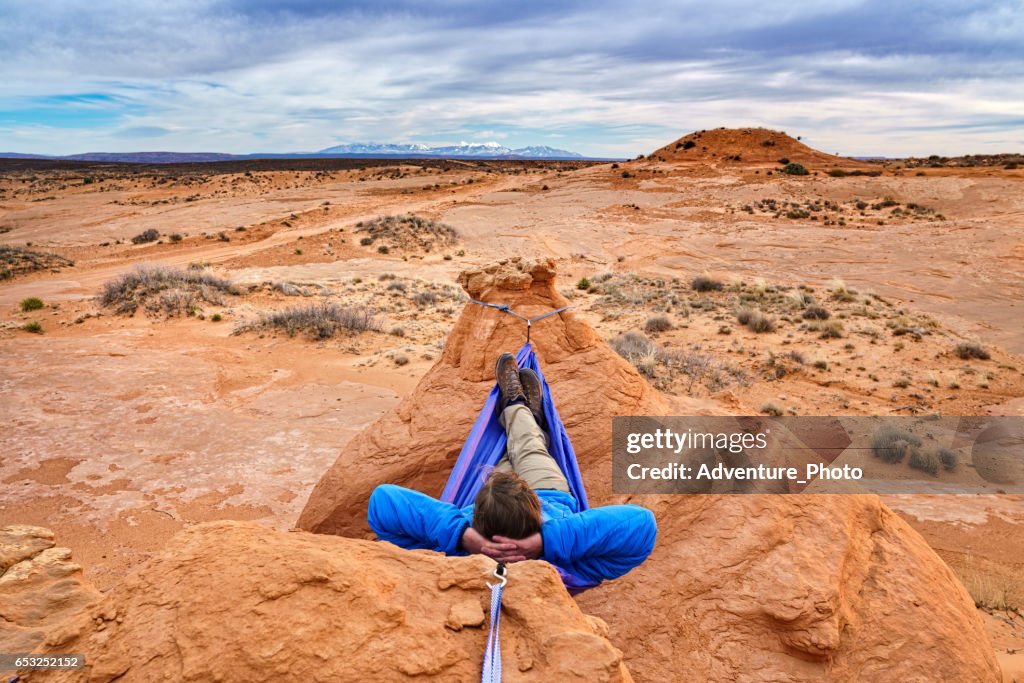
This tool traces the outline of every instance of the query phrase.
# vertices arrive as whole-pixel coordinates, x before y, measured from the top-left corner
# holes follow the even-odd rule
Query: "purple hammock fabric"
[[[499,390],[496,384],[488,396],[462,449],[440,499],[461,507],[472,504],[483,483],[505,453],[507,437],[504,429],[499,422],[497,408]],[[528,341],[515,355],[519,368],[531,368],[539,377],[543,386],[544,409],[550,440],[549,451],[566,477],[571,492],[581,512],[589,507],[574,450],[553,402],[550,390],[531,345]],[[570,594],[574,594],[598,585],[557,568]]]

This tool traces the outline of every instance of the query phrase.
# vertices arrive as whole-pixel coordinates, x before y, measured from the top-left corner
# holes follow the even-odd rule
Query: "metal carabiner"
[[[503,562],[499,562],[496,566],[492,574],[499,579],[502,589],[507,583],[507,567]],[[488,587],[493,588],[500,584],[492,584],[488,582]]]

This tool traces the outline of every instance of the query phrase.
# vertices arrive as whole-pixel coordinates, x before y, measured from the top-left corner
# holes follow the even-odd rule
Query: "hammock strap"
[[[470,297],[468,301],[483,306],[493,308],[502,312],[509,314],[526,322],[527,328],[527,337],[526,341],[529,342],[532,323],[536,322],[553,315],[560,313],[574,307],[570,305],[562,307],[532,318],[528,318],[514,311],[506,304],[502,304],[490,303],[476,300]]]
[[[499,633],[501,604],[503,591],[507,581],[507,566],[503,563],[498,563],[493,573],[500,581],[493,584],[488,584],[491,590],[490,619],[488,639],[484,656],[482,675],[482,683],[500,683],[502,679],[502,665]]]

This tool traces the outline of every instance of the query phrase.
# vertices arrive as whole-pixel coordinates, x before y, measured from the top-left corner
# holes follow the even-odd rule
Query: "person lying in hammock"
[[[643,562],[653,550],[656,533],[655,517],[648,509],[633,505],[612,505],[580,511],[562,471],[548,452],[544,424],[541,380],[531,369],[519,369],[514,356],[505,352],[496,363],[500,420],[507,433],[507,451],[480,490],[473,505],[461,508],[409,489],[389,484],[377,486],[369,500],[368,521],[378,538],[408,549],[430,549],[452,555],[481,553],[500,562],[510,563],[531,559],[542,559],[592,585],[621,576]]]

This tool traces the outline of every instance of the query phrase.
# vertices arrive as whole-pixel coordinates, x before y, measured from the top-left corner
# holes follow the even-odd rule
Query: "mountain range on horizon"
[[[461,142],[455,145],[431,146],[419,143],[350,143],[333,146],[314,152],[233,154],[210,152],[92,152],[69,155],[50,155],[10,152],[0,152],[0,158],[139,163],[163,163],[204,162],[270,158],[378,158],[383,157],[414,158],[517,159],[555,160],[581,160],[594,159],[574,152],[542,145],[510,148],[496,142],[476,143]]]

